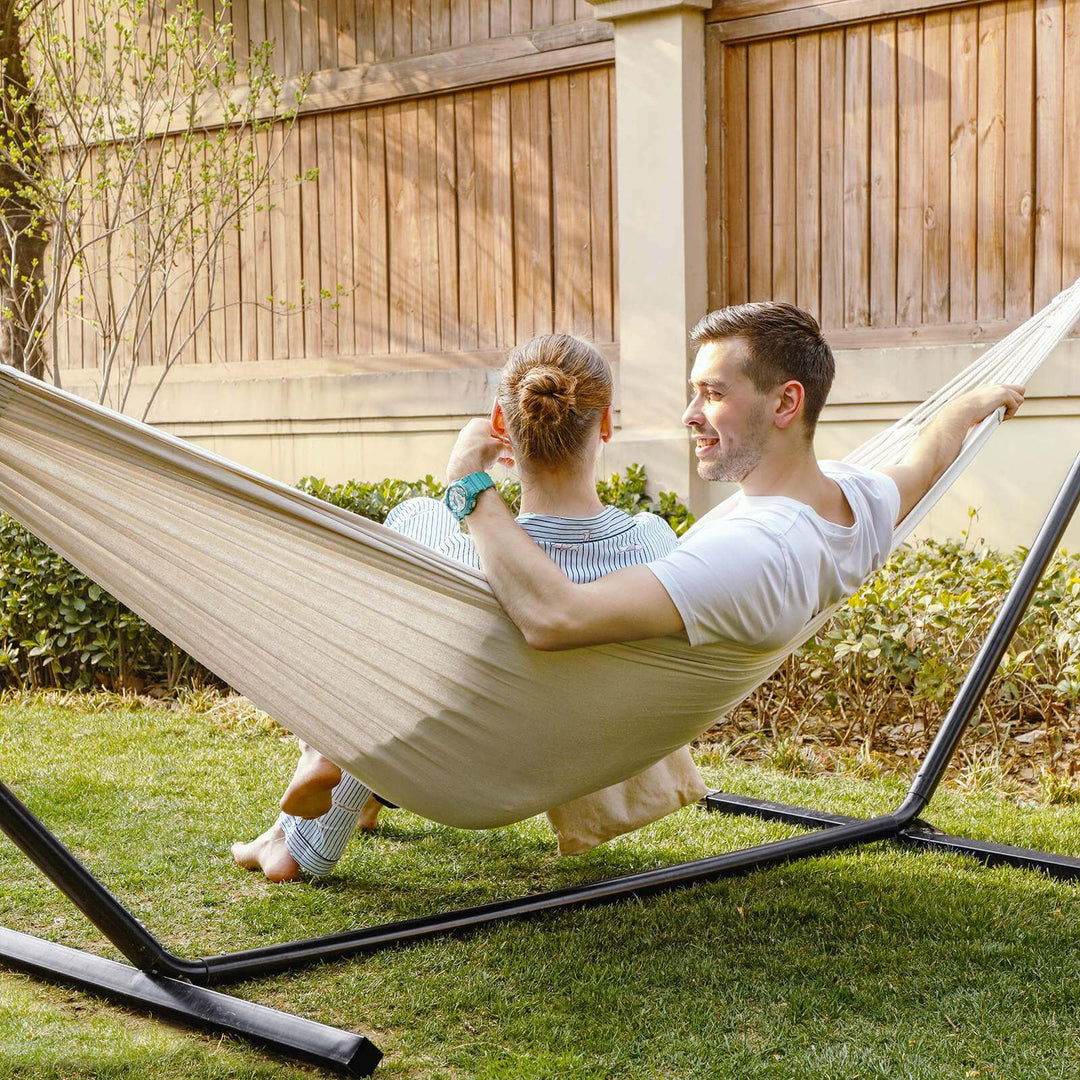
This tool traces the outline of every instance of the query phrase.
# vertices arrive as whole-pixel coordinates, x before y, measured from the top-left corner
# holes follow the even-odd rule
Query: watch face
[[[460,482],[455,482],[448,487],[446,494],[446,502],[451,511],[456,514],[460,514],[464,511],[467,500],[467,496],[463,486]]]

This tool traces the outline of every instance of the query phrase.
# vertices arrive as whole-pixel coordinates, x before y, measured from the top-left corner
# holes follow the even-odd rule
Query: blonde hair
[[[561,465],[581,457],[586,445],[594,435],[601,414],[613,401],[613,382],[610,366],[593,345],[579,338],[565,334],[538,336],[514,349],[502,371],[496,396],[506,421],[507,432],[518,456],[528,462],[551,466]]]

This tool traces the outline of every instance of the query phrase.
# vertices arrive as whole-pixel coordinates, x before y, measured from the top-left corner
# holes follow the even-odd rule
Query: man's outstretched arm
[[[900,493],[900,508],[897,519],[898,525],[918,503],[959,454],[969,430],[1001,407],[1005,408],[1005,419],[1011,418],[1024,401],[1025,387],[1011,385],[997,385],[979,389],[959,397],[941,410],[937,416],[921,433],[902,461],[897,465],[880,470],[894,479]]]
[[[489,489],[478,496],[476,507],[467,519],[469,533],[476,546],[485,575],[504,609],[532,647],[542,650],[558,650],[668,635],[683,630],[682,619],[663,586],[644,565],[621,570],[584,585],[572,583],[515,521],[495,489]],[[449,481],[491,467],[505,448],[491,437],[488,420],[474,420],[462,431],[448,466]]]

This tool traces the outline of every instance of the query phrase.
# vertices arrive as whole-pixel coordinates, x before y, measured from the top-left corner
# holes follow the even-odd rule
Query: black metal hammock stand
[[[918,817],[934,794],[1080,501],[1080,459],[1078,455],[941,727],[903,802],[894,811],[874,818],[860,819],[715,792],[704,800],[708,809],[786,822],[817,831],[738,851],[580,886],[322,937],[191,960],[170,953],[46,828],[4,784],[0,783],[0,828],[129,960],[131,966],[0,927],[0,962],[52,981],[61,981],[148,1012],[220,1033],[237,1035],[282,1054],[349,1076],[370,1075],[382,1053],[365,1037],[220,993],[211,987],[451,934],[460,934],[509,919],[616,902],[877,841],[970,855],[984,862],[1039,870],[1068,881],[1080,878],[1080,859],[944,835]]]

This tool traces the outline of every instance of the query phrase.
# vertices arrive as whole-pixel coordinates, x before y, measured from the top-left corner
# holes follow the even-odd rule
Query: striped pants
[[[341,857],[356,828],[358,818],[367,801],[374,797],[371,789],[350,774],[343,772],[342,779],[333,791],[331,809],[316,819],[305,819],[282,813],[277,823],[284,833],[287,848],[304,871],[315,878],[330,874]]]

